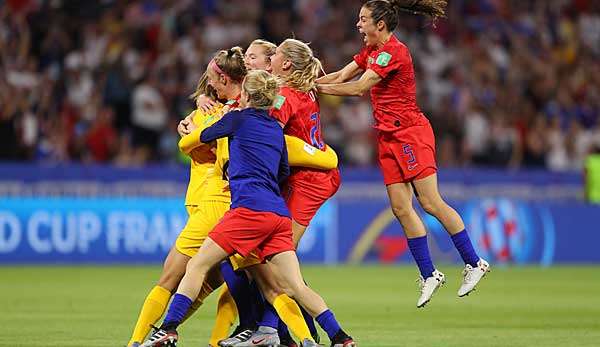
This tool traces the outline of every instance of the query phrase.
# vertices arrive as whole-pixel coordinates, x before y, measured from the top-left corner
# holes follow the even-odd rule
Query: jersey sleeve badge
[[[381,52],[377,57],[375,63],[380,66],[382,67],[386,67],[389,63],[392,57],[391,54],[390,54],[386,52]]]
[[[282,96],[283,95],[278,95],[275,100],[274,104],[274,108],[275,108],[278,110],[280,110],[284,103],[285,103],[286,97]]]

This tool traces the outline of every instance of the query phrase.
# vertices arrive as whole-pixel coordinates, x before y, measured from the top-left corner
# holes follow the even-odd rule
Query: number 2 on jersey
[[[315,147],[322,149],[324,148],[324,144],[321,137],[321,133],[320,118],[319,113],[313,113],[310,117],[312,124],[310,131],[311,144]]]

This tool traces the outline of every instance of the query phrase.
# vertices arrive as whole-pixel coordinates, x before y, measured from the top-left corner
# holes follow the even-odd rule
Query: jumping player
[[[434,268],[428,248],[425,227],[412,205],[413,192],[424,210],[438,219],[450,235],[455,246],[466,265],[463,274],[463,280],[457,295],[461,297],[469,294],[489,270],[489,264],[478,256],[472,246],[463,221],[457,212],[444,201],[438,191],[435,157],[435,141],[432,127],[417,105],[415,79],[411,56],[407,47],[397,39],[393,32],[398,25],[400,11],[428,15],[434,19],[445,14],[446,0],[370,0],[361,7],[357,28],[364,37],[365,46],[344,69],[319,78],[317,88],[323,94],[359,96],[370,90],[376,128],[378,132],[378,157],[393,212],[401,224],[408,239],[408,245],[420,271],[421,294],[417,302],[417,307],[423,307],[431,298],[434,293],[445,281],[445,276]],[[362,73],[358,80],[350,80]]]

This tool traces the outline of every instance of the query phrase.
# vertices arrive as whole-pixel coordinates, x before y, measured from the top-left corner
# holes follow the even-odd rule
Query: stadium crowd
[[[0,4],[0,160],[109,162],[119,165],[140,165],[151,161],[178,162],[176,125],[195,105],[189,98],[207,62],[218,49],[247,44],[258,36],[278,43],[290,36],[309,42],[328,72],[338,68],[359,51],[363,40],[355,28],[355,15],[363,0],[199,0],[79,1],[7,0]],[[450,0],[448,18],[434,23],[416,16],[403,16],[397,35],[411,50],[416,71],[419,103],[436,130],[438,163],[443,166],[545,167],[554,170],[580,170],[588,153],[600,149],[600,2],[592,0]],[[376,146],[368,95],[361,98],[321,97],[324,138],[337,150],[343,164],[353,166],[374,165]]]

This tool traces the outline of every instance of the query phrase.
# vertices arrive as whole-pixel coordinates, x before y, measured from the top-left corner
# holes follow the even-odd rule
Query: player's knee
[[[187,264],[186,268],[186,272],[195,272],[200,273],[207,274],[211,267],[210,265],[203,261],[197,258],[192,258]]]
[[[424,197],[419,197],[418,199],[421,206],[425,212],[431,215],[436,216],[437,216],[442,209],[444,204],[445,204],[443,200],[439,199],[431,199]]]
[[[272,304],[276,297],[284,293],[284,292],[279,289],[280,288],[274,288],[270,287],[262,290],[263,297],[270,303]]]
[[[392,204],[391,208],[393,213],[396,217],[399,220],[403,220],[409,217],[413,211],[412,205],[411,204],[405,205],[396,204]]]
[[[307,288],[304,287],[306,287],[305,283],[301,281],[295,281],[294,283],[290,283],[289,285],[285,287],[285,294],[286,294],[290,297],[295,298]]]
[[[157,284],[158,285],[172,292],[176,289],[179,283],[185,274],[185,267],[180,268],[172,266],[174,267],[168,267],[164,269],[159,280]]]

